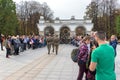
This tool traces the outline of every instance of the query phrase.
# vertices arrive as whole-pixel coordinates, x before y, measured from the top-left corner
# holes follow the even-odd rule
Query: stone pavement
[[[120,43],[117,47],[117,55],[115,61],[115,65],[116,77],[117,77],[116,80],[120,80]]]
[[[70,53],[74,47],[75,46],[67,45],[63,45],[65,44],[61,45],[60,46],[58,55],[55,55],[55,53],[53,53],[49,55],[47,53],[47,48],[41,48],[34,50],[30,49],[22,53],[21,52],[19,56],[10,56],[10,58],[5,58],[5,48],[4,51],[0,51],[0,80],[76,80],[78,73],[78,65],[72,61],[70,57]],[[117,50],[118,54],[116,58],[116,68],[117,80],[119,80],[120,78],[120,45],[118,45]]]

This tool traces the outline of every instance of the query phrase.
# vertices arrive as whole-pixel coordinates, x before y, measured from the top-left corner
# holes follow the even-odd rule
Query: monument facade
[[[91,31],[93,27],[93,22],[92,24],[91,20],[77,19],[76,19],[73,17],[69,19],[62,19],[56,18],[52,23],[48,21],[45,21],[43,17],[41,17],[39,21],[38,28],[39,28],[39,32],[41,35],[56,34],[61,38],[59,39],[63,39],[66,40],[73,36],[78,35],[83,35],[90,34]]]

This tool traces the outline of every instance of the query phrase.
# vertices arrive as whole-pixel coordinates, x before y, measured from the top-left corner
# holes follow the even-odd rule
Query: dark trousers
[[[51,46],[51,44],[48,44],[47,46],[48,50],[48,54],[50,54]]]
[[[60,46],[56,45],[55,46],[56,54],[58,54],[58,47]]]
[[[20,52],[23,52],[24,50],[24,44],[22,42],[20,45]]]
[[[39,43],[38,46],[39,48],[43,47],[43,43]]]
[[[1,50],[3,50],[3,42],[0,42],[1,46]]]
[[[86,68],[86,62],[81,62],[83,61],[79,62],[78,61],[79,68],[79,72],[77,80],[83,80],[83,77],[85,71],[86,75],[88,70]],[[85,79],[87,80],[87,78]]]
[[[6,57],[9,57],[11,50],[10,48],[6,48]]]
[[[31,48],[31,44],[27,43],[28,47],[29,50]]]
[[[24,46],[23,49],[26,50],[27,43],[23,43]]]
[[[15,48],[14,56],[15,55],[19,55],[19,48]]]
[[[53,51],[54,53],[54,44],[52,44]]]

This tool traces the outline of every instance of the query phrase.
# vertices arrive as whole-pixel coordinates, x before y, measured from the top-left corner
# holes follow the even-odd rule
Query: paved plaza
[[[71,61],[70,54],[73,48],[75,48],[74,46],[70,45],[61,44],[59,48],[59,52],[58,55],[54,55],[56,54],[51,52],[51,53],[49,56],[47,53],[47,48],[39,48],[34,50],[30,49],[24,52],[21,52],[19,56],[10,56],[10,58],[5,58],[5,48],[4,51],[0,51],[0,80],[76,80],[78,73],[78,69],[79,69],[77,64]],[[116,68],[117,80],[120,80],[120,45],[118,45],[117,50],[118,56],[117,54],[116,61]]]

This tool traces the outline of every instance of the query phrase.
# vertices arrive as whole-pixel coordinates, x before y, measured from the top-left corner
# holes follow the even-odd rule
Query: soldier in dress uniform
[[[54,52],[54,35],[52,35],[52,43],[51,41],[52,48],[52,52]]]
[[[52,43],[52,38],[50,34],[49,33],[49,37],[48,35],[46,42],[47,41],[48,54],[50,54],[51,47]]]
[[[58,35],[56,35],[54,39],[54,43],[56,54],[57,56],[58,52],[59,45],[60,39],[58,37]]]

